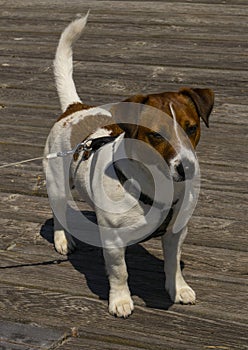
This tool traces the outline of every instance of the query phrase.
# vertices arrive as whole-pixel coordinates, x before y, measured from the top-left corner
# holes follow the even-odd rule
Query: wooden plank
[[[192,307],[172,305],[164,289],[163,259],[160,241],[155,239],[128,249],[127,256],[131,287],[136,306],[135,312],[129,320],[117,320],[107,314],[108,283],[106,278],[101,249],[78,242],[78,250],[67,258],[54,252],[51,214],[44,184],[41,161],[13,168],[1,169],[0,200],[0,247],[1,257],[0,280],[1,320],[33,327],[35,322],[41,328],[60,332],[66,330],[66,339],[51,346],[62,350],[79,349],[207,349],[247,349],[247,246],[246,242],[247,182],[246,146],[247,142],[247,63],[245,59],[247,47],[247,0],[216,0],[214,6],[206,0],[132,1],[95,1],[85,0],[83,4],[73,0],[69,4],[56,0],[42,0],[35,4],[31,0],[13,1],[1,1],[0,38],[0,72],[2,79],[0,86],[0,163],[42,155],[46,135],[60,111],[51,66],[60,32],[76,13],[85,13],[91,6],[92,12],[85,34],[75,49],[75,78],[78,89],[85,102],[96,104],[115,102],[138,92],[144,93],[178,89],[182,85],[213,87],[216,93],[216,101],[209,130],[204,129],[198,151],[201,166],[202,188],[198,204],[189,226],[190,233],[183,248],[182,261],[183,272],[197,293],[197,304]],[[6,348],[25,349],[22,342],[15,344],[11,333],[1,344]],[[76,329],[74,338],[71,329],[74,325]],[[30,328],[30,340],[35,335]]]
[[[228,0],[223,3],[223,0],[216,0],[215,3],[216,4],[223,5],[247,5],[246,0]],[[209,0],[184,0],[183,3],[194,4],[204,4],[209,5]],[[182,0],[170,0],[167,2],[172,4],[176,3],[182,3]],[[141,2],[139,3],[147,2],[151,2],[151,0],[136,0],[136,2]],[[156,2],[164,2],[164,0],[156,0]],[[112,2],[116,1],[117,2],[120,0],[111,0]],[[126,0],[131,2],[134,0]],[[101,1],[106,1],[104,0],[98,0]]]
[[[180,313],[188,312],[200,318],[207,315],[208,319],[220,319],[244,323],[246,322],[247,309],[245,305],[247,287],[246,270],[247,253],[232,250],[191,246],[187,244],[183,248],[184,273],[187,279],[197,292],[198,297],[197,305],[190,310],[171,304],[164,290],[164,279],[161,243],[157,240],[153,240],[145,244],[133,246],[128,249],[127,258],[129,273],[129,283],[137,305],[161,309],[168,309]],[[68,294],[68,298],[73,298],[77,296],[106,299],[108,292],[108,287],[101,250],[96,247],[91,247],[81,243],[78,251],[66,258],[60,256],[50,249],[44,250],[43,243],[36,233],[29,230],[22,240],[18,237],[12,240],[6,251],[2,251],[1,266],[1,283],[28,288],[41,288],[46,291],[64,293]],[[209,309],[209,303],[215,303],[215,310]],[[236,311],[240,304],[243,305],[238,314]],[[223,300],[223,291],[225,291],[225,300]],[[227,310],[222,304],[228,305]],[[233,296],[234,285],[236,292]]]
[[[240,251],[242,246],[242,251],[247,251],[246,239],[247,235],[247,229],[246,220],[242,221],[238,218],[235,220],[230,219],[218,218],[211,216],[198,216],[196,211],[189,222],[189,234],[187,238],[187,242],[192,245],[193,245],[217,248],[222,248]],[[6,249],[13,244],[18,245],[13,247],[17,249],[21,243],[21,240],[27,237],[29,230],[31,233],[30,242],[36,243],[36,240],[39,239],[39,246],[42,242],[40,234],[50,237],[48,241],[52,241],[53,237],[51,224],[49,224],[51,216],[47,201],[47,211],[46,221],[39,220],[35,223],[31,221],[33,218],[33,214],[30,219],[22,216],[19,218],[9,218],[7,214],[4,214],[0,220],[2,226],[1,243],[1,249]],[[15,234],[17,234],[18,239],[16,244],[16,239]],[[23,232],[25,232],[25,237],[23,236]]]
[[[167,84],[175,82],[180,83],[191,85],[196,85],[201,77],[203,86],[210,85],[220,87],[225,87],[225,82],[229,81],[234,87],[243,83],[245,88],[245,77],[242,69],[231,69],[223,64],[219,67],[211,67],[205,64],[204,67],[197,67],[197,63],[194,63],[195,67],[191,68],[195,53],[190,53],[188,57],[190,61],[190,65],[180,64],[180,60],[176,61],[172,59],[167,64],[166,51],[163,52],[164,60],[163,64],[159,63],[162,59],[157,60],[156,53],[149,58],[149,64],[146,62],[145,51],[138,54],[133,53],[136,57],[135,61],[132,60],[132,55],[128,52],[125,59],[112,59],[111,55],[101,58],[94,56],[90,59],[77,61],[78,56],[75,53],[75,61],[74,65],[75,79],[80,81],[84,81],[83,76],[90,80],[97,77],[104,76],[106,80],[111,79],[114,74],[120,79],[125,77],[127,78],[136,71],[140,79],[147,77],[153,80],[151,81],[159,86],[162,78]],[[5,78],[16,71],[16,73],[8,85],[8,81],[6,81],[6,86],[2,85],[3,88],[16,88],[20,87],[25,88],[25,83],[27,83],[26,88],[30,88],[33,84],[38,91],[41,83],[45,83],[48,89],[55,91],[53,79],[53,75],[51,67],[53,57],[53,53],[49,61],[45,60],[43,63],[39,61],[37,66],[37,59],[31,59],[24,57],[23,62],[25,62],[24,68],[19,69],[17,60],[15,64],[16,68],[10,65],[5,58],[5,64],[9,64],[10,67],[6,66],[2,69],[2,73]],[[227,69],[234,72],[227,76],[223,76],[223,72]],[[95,91],[101,91],[101,85]],[[239,62],[239,66],[243,64],[242,62]],[[239,56],[241,61],[244,58]],[[176,52],[171,52],[175,56]],[[32,76],[27,77],[30,73]],[[184,81],[184,78],[189,80]]]
[[[247,192],[247,178],[246,180],[247,167],[241,162],[243,160],[233,161],[232,165],[239,169],[238,171],[233,171],[231,167],[224,164],[218,164],[216,159],[212,162],[208,159],[202,157],[200,158],[201,180],[201,197],[200,202],[204,207],[205,190],[218,191],[225,191],[229,193],[235,193],[244,194],[244,198],[246,198]],[[42,196],[46,196],[45,175],[42,168],[42,160],[38,160],[24,164],[1,169],[1,173],[2,177],[0,185],[0,191],[31,195]],[[23,154],[21,151],[18,155],[10,157],[7,155],[0,157],[0,163],[5,164],[23,160]],[[38,154],[29,153],[28,157],[32,157]],[[246,211],[246,204],[244,207],[242,211]],[[40,154],[42,156],[42,150]]]
[[[8,317],[13,317],[27,321],[31,319],[36,320],[37,315],[39,315],[39,321],[48,326],[54,324],[65,327],[72,326],[81,329],[83,334],[90,333],[96,340],[103,334],[107,334],[109,339],[114,338],[115,343],[130,345],[141,344],[145,344],[148,349],[163,345],[187,348],[191,344],[193,348],[213,345],[225,346],[229,349],[245,349],[247,339],[246,334],[247,327],[238,323],[221,320],[222,321],[204,319],[187,314],[181,315],[177,312],[173,311],[155,311],[141,307],[137,307],[137,312],[127,321],[117,320],[106,313],[106,309],[101,301],[98,302],[89,298],[85,299],[60,293],[51,292],[25,288],[11,287],[11,294],[9,287],[5,286],[0,291],[3,302],[2,310],[8,309]],[[191,332],[193,328],[196,332]],[[148,317],[149,323],[146,322]]]
[[[98,340],[89,338],[90,337],[85,336],[84,332],[81,331],[82,335],[82,336],[78,338],[74,338],[70,339],[65,343],[58,348],[60,350],[80,350],[84,349],[91,350],[123,350],[124,345],[126,350],[147,349],[151,348],[146,345],[147,344],[142,343],[134,342],[130,344],[130,342],[120,341],[120,343],[116,345],[114,337],[102,337],[102,338]],[[162,344],[160,348],[158,344],[154,349],[162,349]]]
[[[8,164],[12,162],[16,162],[29,159],[32,158],[39,157],[43,157],[44,147],[43,145],[27,144],[22,144],[20,148],[19,148],[17,143],[0,142],[1,162],[1,164]],[[29,163],[29,167],[31,171],[32,170],[32,166],[34,166],[33,170],[34,168],[37,172],[37,165],[39,168],[41,173],[42,171],[41,164],[41,160],[38,160],[31,163]],[[21,167],[23,166],[19,166],[19,168]],[[10,169],[11,171],[11,168],[7,168]]]
[[[135,40],[131,41],[126,46],[126,40],[121,40],[117,43],[108,37],[96,43],[94,38],[88,38],[83,37],[79,44],[82,52],[80,55],[80,61],[95,61],[107,63],[110,62],[119,62],[129,64],[160,65],[162,61],[164,66],[175,67],[181,66],[186,67],[192,67],[192,60],[197,68],[228,69],[233,72],[237,71],[242,65],[244,69],[248,67],[245,53],[246,46],[236,43],[237,47],[237,52],[233,55],[233,48],[222,53],[223,49],[223,45],[218,44],[217,49],[211,48],[209,44],[205,46],[192,40],[182,42],[174,38],[173,41],[168,39],[162,41],[156,40],[149,41],[140,39],[140,41]],[[28,45],[26,41],[18,43],[18,52],[15,44],[13,41],[9,43],[6,42],[5,53],[1,60],[5,66],[1,70],[4,79],[2,83],[2,87],[15,85],[17,79],[25,86],[25,82],[30,85],[34,81],[40,80],[44,79],[45,71],[40,65],[41,62],[37,59],[41,56],[51,60],[56,48],[56,42],[49,46],[43,44],[36,50]],[[35,64],[36,61],[39,65],[34,77],[27,79],[27,75],[30,70]],[[34,51],[32,55],[35,60],[32,65],[27,68],[23,67],[23,63],[28,66],[30,50]],[[9,57],[16,54],[26,60],[18,60],[12,61]],[[17,64],[20,66],[14,77],[9,75],[9,70],[14,71]],[[47,67],[48,71],[52,61],[49,61]],[[183,52],[183,55],[178,56],[179,52]],[[77,58],[78,49],[75,52]],[[91,43],[94,39],[94,44]]]
[[[10,106],[7,108],[2,108],[0,115],[0,121],[1,125],[7,123],[11,125],[15,124],[17,126],[26,126],[47,128],[49,131],[60,112],[59,107],[57,104],[53,106],[53,109],[45,109],[38,108],[38,110],[33,106],[27,106]],[[217,99],[210,120],[210,130],[213,131],[214,126],[220,123],[223,129],[226,124],[237,126],[237,125],[246,127],[248,125],[247,114],[247,105],[235,104],[221,103],[221,102],[217,95]],[[203,136],[206,131],[203,127]]]
[[[2,218],[17,219],[21,220],[25,218],[32,222],[38,222],[42,223],[51,216],[47,198],[38,197],[24,196],[17,194],[6,194],[0,193],[1,200],[0,205],[1,214]],[[22,207],[22,210],[19,209]]]
[[[245,104],[244,96],[247,92],[243,70],[235,72],[235,75],[230,74],[223,79],[223,75],[225,71],[206,69],[207,70],[198,69],[173,67],[153,66],[130,66],[119,63],[81,62],[77,62],[75,69],[75,78],[79,93],[85,101],[96,104],[102,104],[121,100],[125,97],[138,93],[148,93],[178,89],[178,85],[211,87],[215,90],[217,97],[216,105],[220,99],[222,103],[236,103]],[[47,90],[39,89],[34,86],[32,90],[23,88],[22,83],[18,89],[18,84],[10,88],[1,89],[1,103],[7,106],[20,105],[27,104],[48,107],[52,109],[58,104],[58,99],[51,76],[48,80],[52,83],[47,83]],[[134,71],[138,79],[133,83],[133,77]],[[87,86],[81,82],[86,82],[85,77],[87,75]],[[222,97],[228,95],[228,97]]]
[[[158,37],[158,33],[163,34],[167,34],[171,40],[173,31],[176,38],[185,37],[187,33],[187,39],[195,37],[207,39],[206,31],[212,32],[214,36],[217,40],[221,40],[221,34],[223,39],[229,41],[240,33],[238,40],[244,42],[247,34],[243,31],[248,27],[245,18],[247,14],[247,7],[236,7],[226,6],[218,9],[211,7],[207,7],[204,12],[203,5],[191,7],[188,13],[182,4],[179,6],[165,4],[151,8],[146,13],[142,5],[142,11],[136,7],[138,4],[134,2],[131,9],[121,11],[118,3],[116,10],[104,8],[96,9],[95,6],[89,19],[89,29],[86,31],[92,35],[92,28],[94,35],[98,34],[106,36],[118,36],[121,38],[129,36],[132,38],[135,34],[139,34],[139,38],[143,39],[149,30],[150,38],[154,36]],[[54,40],[54,32],[49,32],[48,28],[52,23],[57,25],[58,30],[62,30],[67,23],[74,18],[79,10],[81,14],[86,13],[89,7],[81,6],[73,7],[65,12],[61,11],[55,15],[52,6],[50,16],[47,15],[47,10],[42,7],[38,13],[33,10],[23,12],[23,7],[18,9],[18,12],[8,11],[6,16],[4,11],[0,23],[1,33],[5,33],[5,37],[9,39],[21,36],[22,40],[27,39],[35,35],[35,23],[39,20],[40,30],[40,35],[45,41]],[[26,21],[22,28],[18,27],[18,21],[22,20],[25,15]],[[227,37],[229,26],[232,26],[232,30]],[[187,16],[182,19],[183,12],[187,12]],[[118,26],[118,32],[112,30]],[[202,12],[196,16],[197,10]],[[126,26],[126,32],[121,31]],[[9,27],[5,26],[8,22]],[[99,31],[103,28],[103,32]],[[199,29],[197,33],[196,28]]]
[[[215,123],[215,121],[210,121],[211,125],[209,130],[205,129],[204,125],[202,125],[202,136],[198,151],[204,159],[204,154],[206,147],[206,143],[211,144],[207,147],[215,146],[216,152],[220,154],[226,159],[231,157],[233,152],[234,152],[245,146],[247,142],[247,135],[246,128],[243,128],[238,125],[231,124],[227,124],[223,127],[220,123]],[[44,147],[46,139],[49,133],[50,129],[46,127],[47,128],[19,125],[8,125],[5,120],[0,126],[1,136],[1,142],[20,144],[31,144],[36,143],[37,147]],[[226,151],[218,148],[225,140],[230,155],[227,157]],[[228,146],[233,145],[231,153]],[[53,125],[54,120],[50,120],[49,124]],[[244,160],[242,153],[241,155],[240,161]],[[230,135],[232,131],[232,135]],[[245,161],[244,164],[245,167]]]
[[[0,114],[0,121],[1,125],[14,125],[18,128],[20,126],[42,128],[45,134],[49,132],[49,131],[53,125],[59,114],[59,109],[57,105],[54,106],[54,110],[48,110],[40,108],[35,108],[35,106],[28,106],[23,105],[23,106],[14,107],[9,106],[8,108],[2,108]]]
[[[197,207],[196,215],[203,216],[231,219],[236,220],[237,217],[243,220],[240,214],[246,212],[247,204],[247,195],[233,192],[222,192],[220,188],[219,190],[204,189],[204,192],[201,193],[200,201],[201,205]],[[33,198],[32,196],[12,195],[5,193],[0,193],[0,197],[2,201],[6,205],[0,204],[0,206],[4,213],[9,217],[13,217],[12,212],[14,207],[16,212],[17,217],[25,216],[25,209],[26,209],[23,205],[24,202],[29,203],[31,212],[37,208],[47,199],[43,198]],[[41,209],[45,210],[44,214],[47,213],[47,209],[42,206],[39,211],[40,213]],[[218,204],[218,207],[213,206],[213,202],[214,203]],[[46,203],[46,208],[48,205]]]
[[[236,222],[238,217],[238,221],[244,221],[246,210],[247,212],[247,196],[245,193],[229,192],[223,192],[221,187],[212,189],[204,188],[200,195],[199,202],[194,215],[202,217],[207,217],[209,221],[211,217],[229,220]],[[50,214],[48,200],[45,198],[41,198],[16,194],[1,193],[0,196],[2,203],[0,203],[0,207],[2,211],[2,215],[6,218],[17,218],[21,219],[29,215],[31,219],[33,216],[33,212],[37,209],[37,215],[36,219],[39,218],[39,222],[46,219]],[[33,194],[45,195],[45,191],[43,179],[41,175],[38,175],[36,179],[34,176],[32,181],[26,185],[27,190],[19,190],[25,193],[29,192],[31,187]],[[16,186],[17,189],[22,187],[20,182]],[[28,204],[31,209],[27,211],[27,204]],[[243,219],[240,213],[244,214]],[[11,186],[15,186],[14,181]],[[240,233],[240,234],[242,238],[242,233]]]
[[[139,1],[129,1],[129,5],[128,7],[120,1],[94,1],[86,0],[83,5],[79,4],[77,0],[72,0],[69,7],[67,3],[62,3],[58,0],[52,0],[49,4],[46,2],[42,2],[38,4],[34,8],[31,0],[26,0],[19,3],[15,3],[14,0],[9,0],[11,1],[3,3],[3,9],[5,10],[2,15],[7,15],[10,10],[15,10],[15,14],[16,18],[21,17],[21,11],[24,11],[23,4],[24,2],[26,6],[25,11],[27,18],[33,14],[37,16],[40,14],[35,12],[35,8],[45,11],[49,8],[51,10],[57,10],[56,16],[62,15],[65,11],[70,12],[74,11],[74,8],[79,9],[83,7],[89,8],[93,5],[95,10],[100,10],[104,13],[110,13],[118,11],[127,15],[133,13],[132,12],[145,14],[154,11],[161,13],[169,13],[166,11],[171,11],[170,14],[176,16],[176,13],[192,15],[205,15],[212,11],[217,15],[223,13],[227,15],[240,16],[244,16],[247,11],[246,3],[242,2],[237,6],[235,0],[229,1],[224,4],[217,1],[214,7],[209,2],[203,3],[199,1],[190,2],[174,1],[169,1],[165,3],[162,1],[142,1],[142,7]],[[201,13],[198,12],[200,8]]]
[[[21,168],[17,166],[5,169],[1,169],[1,174],[0,191],[4,192],[8,191],[12,193],[24,194],[34,196],[38,196],[47,197],[46,187],[45,182],[45,176],[40,168],[32,169],[33,162],[26,164],[26,169],[25,171]]]
[[[26,324],[8,321],[4,321],[0,320],[0,345],[2,349],[14,349],[18,350],[31,349],[44,349],[44,347],[47,349],[61,343],[64,336],[64,332],[59,331],[53,328],[45,328],[39,325],[35,324]]]
[[[247,228],[245,221],[241,222],[239,218],[235,220],[219,218],[213,216],[197,216],[197,209],[189,223],[189,233],[187,237],[187,242],[191,244],[209,247],[223,248],[240,251],[242,245],[244,250],[248,251],[248,247],[246,246]]]
[[[25,236],[22,241],[13,240],[7,251],[2,251],[1,274],[1,283],[11,285],[48,290],[52,292],[62,292],[72,296],[90,297],[94,299],[99,298],[106,301],[108,293],[108,285],[104,267],[101,249],[96,247],[90,247],[80,243],[77,251],[66,259],[55,252],[52,247],[44,249],[44,242],[40,243],[34,235],[28,234],[35,244],[31,245]],[[228,250],[213,248],[196,247],[186,244],[183,250],[184,273],[187,279],[197,292],[197,306],[190,309],[190,313],[198,316],[208,315],[209,320],[216,317],[231,321],[246,322],[247,309],[245,301],[247,286],[245,261],[246,263],[248,254],[232,250],[228,256]],[[164,278],[161,245],[159,241],[155,240],[146,245],[138,245],[128,248],[127,259],[129,274],[129,283],[137,305],[151,307],[155,309],[166,309],[170,307],[173,311],[184,312],[185,308],[177,305],[172,306],[164,287]],[[215,310],[209,310],[208,306],[210,302],[214,303],[215,299]],[[239,304],[244,304],[238,315],[235,311]],[[219,303],[225,289],[225,302]],[[223,303],[228,304],[228,309],[223,308]],[[236,293],[234,297],[232,290],[235,286]]]

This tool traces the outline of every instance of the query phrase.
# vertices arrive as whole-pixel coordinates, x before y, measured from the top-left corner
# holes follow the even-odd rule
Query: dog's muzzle
[[[190,160],[186,158],[184,159],[183,159],[176,165],[175,166],[173,177],[174,181],[178,182],[182,182],[184,181],[193,179],[193,178],[195,174],[195,163]]]

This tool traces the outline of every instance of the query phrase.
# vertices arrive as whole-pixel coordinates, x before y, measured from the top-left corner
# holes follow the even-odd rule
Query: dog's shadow
[[[163,270],[163,261],[159,259],[146,250],[141,244],[136,244],[127,248],[126,256],[126,260],[128,268],[130,290],[132,295],[138,296],[144,302],[147,307],[162,309],[167,310],[173,304],[165,290],[165,278]],[[68,255],[68,259],[75,269],[84,275],[89,289],[102,300],[108,300],[109,285],[105,270],[102,248],[88,245],[76,239],[77,247],[72,254]],[[53,244],[53,220],[49,219],[42,227],[40,233],[42,237],[52,244]],[[95,213],[85,211],[83,215],[89,216],[91,221]]]

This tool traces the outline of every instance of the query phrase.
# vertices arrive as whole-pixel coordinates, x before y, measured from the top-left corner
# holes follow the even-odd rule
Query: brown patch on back
[[[99,114],[97,115],[93,115],[85,116],[83,120],[74,125],[73,126],[71,134],[71,142],[72,148],[91,137],[91,135],[97,130],[102,128],[103,129],[111,131],[110,136],[117,136],[124,132],[114,121],[111,117],[105,115]],[[80,153],[76,152],[73,157],[76,162],[78,159]],[[84,159],[87,159],[90,153],[86,151],[84,153]]]
[[[76,112],[83,110],[86,110],[91,108],[94,107],[83,103],[77,102],[78,103],[74,103],[70,105],[69,105],[65,112],[57,119],[57,122]]]
[[[71,146],[74,147],[79,143],[85,141],[86,139],[90,137],[90,135],[100,128],[106,128],[105,125],[113,124],[113,119],[109,117],[106,115],[100,114],[96,114],[98,115],[90,115],[86,116],[81,120],[79,120],[77,124],[74,124],[71,130]]]
[[[121,127],[117,124],[111,124],[104,127],[104,128],[111,131],[110,135],[113,136],[118,136],[124,132],[123,128],[122,130]]]

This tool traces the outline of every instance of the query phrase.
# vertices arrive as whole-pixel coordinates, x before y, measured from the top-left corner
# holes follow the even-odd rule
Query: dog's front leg
[[[125,247],[120,247],[116,248],[104,248],[103,252],[104,254],[105,263],[110,285],[109,300],[109,313],[118,317],[122,317],[126,318],[132,313],[133,309],[133,302],[130,293],[127,281],[128,277],[127,269],[125,261]]]
[[[165,287],[170,296],[171,300],[176,303],[189,304],[195,304],[196,298],[195,292],[193,290],[185,281],[182,275],[180,263],[181,249],[183,242],[186,237],[187,233],[187,227],[184,227],[180,232],[174,233],[170,231],[165,234],[162,238],[163,247],[164,255],[164,265],[166,277],[166,282]]]

